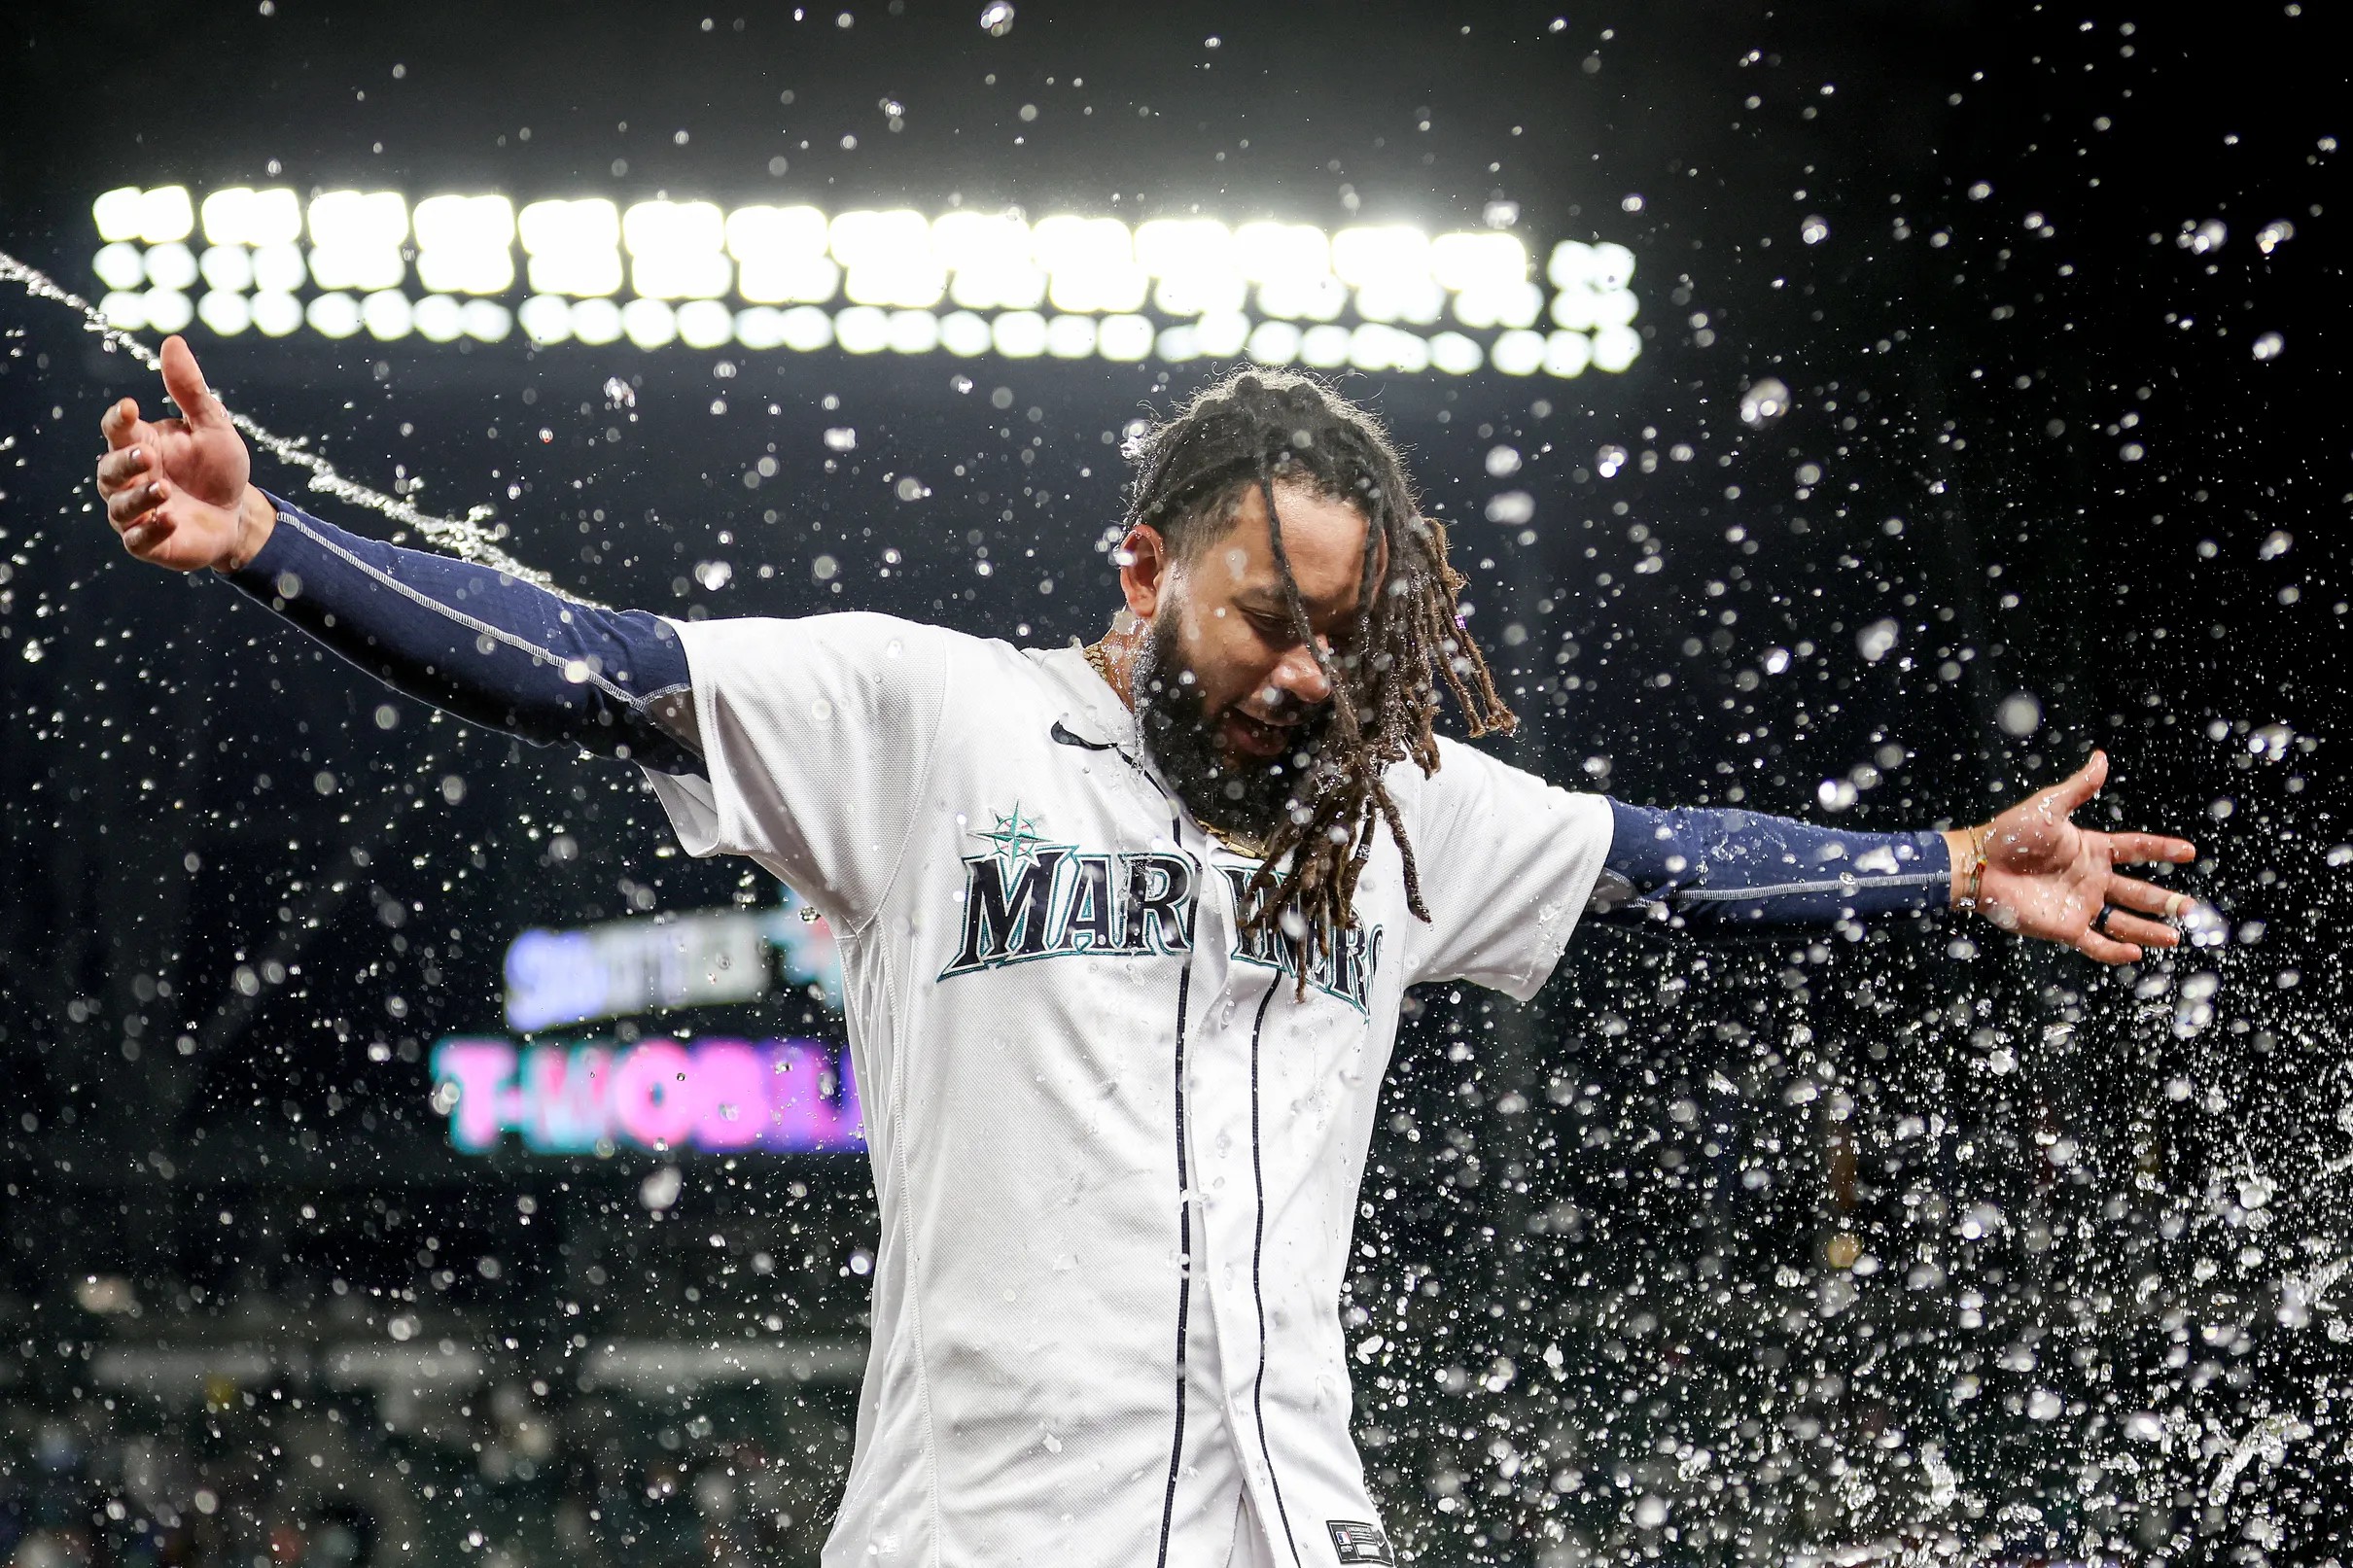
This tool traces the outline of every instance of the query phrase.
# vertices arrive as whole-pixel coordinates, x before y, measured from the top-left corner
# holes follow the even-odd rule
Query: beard
[[[1283,755],[1268,759],[1228,753],[1218,733],[1224,711],[1207,712],[1199,680],[1185,663],[1179,645],[1176,605],[1172,601],[1156,615],[1132,670],[1131,683],[1146,750],[1179,799],[1198,820],[1215,832],[1262,846],[1270,841],[1296,798],[1301,797],[1321,747],[1331,709],[1326,704],[1310,709],[1292,733],[1294,744]]]

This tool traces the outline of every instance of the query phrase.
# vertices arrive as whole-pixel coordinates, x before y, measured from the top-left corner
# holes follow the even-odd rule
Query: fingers
[[[2145,956],[2141,947],[2119,941],[2088,928],[2073,942],[2076,949],[2095,960],[2113,965],[2136,962]]]
[[[2070,814],[2092,798],[2104,784],[2108,772],[2108,760],[2104,751],[2094,750],[2085,766],[2072,776],[2053,788],[2052,797],[2064,811]]]
[[[147,472],[151,465],[149,453],[144,445],[134,445],[111,450],[100,459],[96,472],[100,496],[111,497],[118,491],[131,484]]]
[[[155,550],[175,532],[176,522],[166,511],[159,509],[121,532],[121,538],[125,549],[135,558],[148,560]]]
[[[107,498],[107,514],[109,522],[120,533],[169,500],[168,481],[155,479],[122,488]]]
[[[134,443],[140,438],[142,429],[137,402],[126,396],[110,407],[101,418],[101,432],[110,449],[119,449]]]
[[[2190,895],[2137,879],[2112,875],[2108,881],[2105,897],[2108,904],[2168,919],[2179,919],[2187,915],[2195,905]]]
[[[2196,858],[2195,846],[2188,840],[2162,835],[2132,832],[2108,834],[2111,863],[2189,863]]]
[[[226,409],[212,393],[202,374],[194,356],[182,337],[176,334],[165,339],[161,347],[161,370],[166,391],[193,426],[206,426],[227,422]]]
[[[2109,937],[2144,947],[2171,948],[2180,944],[2181,934],[2172,927],[2137,915],[2112,910],[2101,923],[2103,933]]]

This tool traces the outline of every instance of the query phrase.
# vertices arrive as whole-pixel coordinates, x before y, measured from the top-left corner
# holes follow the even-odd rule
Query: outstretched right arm
[[[164,382],[186,419],[143,422],[129,399],[118,403],[102,421],[109,448],[97,470],[110,520],[133,556],[178,571],[217,569],[236,586],[391,686],[463,717],[541,745],[567,744],[672,773],[701,773],[685,653],[670,624],[643,611],[617,612],[584,605],[493,570],[352,535],[264,495],[250,484],[244,446],[180,338],[164,343]]]

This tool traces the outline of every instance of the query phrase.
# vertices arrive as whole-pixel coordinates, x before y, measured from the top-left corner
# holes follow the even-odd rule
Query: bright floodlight
[[[137,237],[151,245],[185,241],[194,229],[194,213],[190,194],[185,187],[175,185],[149,190],[140,198]]]
[[[1641,338],[1637,331],[1627,326],[1606,326],[1596,331],[1592,338],[1592,362],[1597,368],[1612,372],[1621,372],[1629,368],[1641,350]]]
[[[827,251],[829,224],[821,210],[805,205],[786,207],[755,205],[736,209],[727,216],[724,226],[726,250],[740,262],[823,257]]]
[[[1443,331],[1433,335],[1427,342],[1431,365],[1445,373],[1458,375],[1473,373],[1484,364],[1484,355],[1477,341],[1457,332]]]
[[[304,315],[312,330],[327,337],[338,339],[350,336],[359,330],[362,322],[360,304],[347,293],[336,291],[316,296],[305,308]]]
[[[1352,288],[1387,287],[1430,280],[1430,240],[1422,230],[1406,226],[1368,226],[1342,229],[1332,238],[1331,270]]]
[[[406,297],[399,290],[387,290],[369,294],[360,303],[360,320],[372,336],[379,340],[393,340],[406,335],[413,328],[413,309]]]
[[[812,305],[801,305],[783,311],[780,325],[785,345],[796,352],[815,352],[828,346],[833,340],[832,319],[826,312]]]
[[[1443,233],[1431,242],[1429,254],[1430,273],[1444,287],[1455,292],[1497,290],[1527,281],[1529,261],[1524,244],[1513,234],[1488,231]]]
[[[101,193],[92,203],[93,220],[102,240],[111,243],[131,241],[140,238],[141,224],[140,217],[142,191],[136,187],[123,187]]]
[[[1210,219],[1155,219],[1139,226],[1134,237],[1135,259],[1157,278],[1199,273],[1224,273],[1236,270],[1234,236],[1223,223]]]
[[[1235,256],[1238,269],[1253,283],[1311,281],[1330,272],[1329,241],[1321,229],[1308,225],[1288,225],[1263,221],[1244,225],[1235,232]]]
[[[252,286],[254,279],[253,254],[240,244],[216,244],[207,248],[200,260],[200,270],[208,286],[213,290],[241,294]]]
[[[1034,309],[1046,298],[1047,274],[1032,261],[1032,235],[1028,224],[1016,214],[992,214],[961,210],[947,214],[932,223],[931,248],[937,261],[954,275],[949,296],[966,310]]]
[[[1034,358],[1042,352],[1046,344],[1047,328],[1043,317],[1033,311],[1014,311],[998,316],[992,325],[992,338],[998,353],[1008,358]]]
[[[632,343],[644,350],[651,350],[665,345],[676,337],[676,318],[671,307],[659,299],[641,297],[630,301],[620,310],[620,326]]]
[[[945,294],[946,272],[932,253],[930,222],[919,213],[903,210],[848,212],[836,216],[829,225],[828,243],[834,257],[846,270],[845,295],[859,305],[927,308],[938,303]],[[851,340],[841,335],[841,323],[836,321],[837,339],[848,349]]]
[[[678,311],[678,328],[681,340],[693,348],[710,349],[725,345],[733,338],[734,323],[732,312],[722,303],[714,299],[701,299],[683,304]]]
[[[540,294],[598,296],[618,293],[622,282],[619,212],[613,202],[599,197],[578,200],[548,200],[529,204],[518,214],[518,231],[528,256],[530,286]]]
[[[143,265],[148,281],[156,287],[174,290],[187,290],[199,275],[196,261],[186,245],[177,241],[153,246],[145,255]]]
[[[144,296],[135,290],[109,291],[99,301],[98,308],[110,325],[124,331],[136,331],[146,325]]]
[[[200,207],[205,239],[214,246],[260,246],[295,243],[301,237],[302,212],[295,192],[282,188],[256,191],[244,188],[229,188],[208,193]]]
[[[405,271],[401,247],[408,232],[407,207],[399,192],[326,192],[311,200],[307,219],[313,244],[309,269],[320,287],[331,290],[353,289],[372,292],[400,286]]]
[[[1094,353],[1098,336],[1096,321],[1089,316],[1065,314],[1052,317],[1047,324],[1045,350],[1053,358],[1075,359],[1088,357]]]
[[[299,246],[290,242],[263,247],[254,251],[253,261],[255,285],[260,290],[291,294],[304,285],[308,276]]]
[[[854,354],[869,354],[878,352],[887,346],[889,334],[889,315],[881,308],[865,305],[855,305],[840,311],[834,322],[835,340],[844,351]]]
[[[460,303],[452,296],[445,295],[430,295],[418,301],[413,314],[415,328],[419,335],[435,343],[448,343],[462,335],[464,331],[464,313]]]
[[[168,333],[183,331],[193,317],[193,304],[185,294],[175,290],[158,288],[149,290],[144,296],[144,309],[147,325],[157,331]]]
[[[409,233],[406,204],[400,192],[338,191],[320,193],[311,200],[307,218],[313,245],[322,248],[399,248]]]
[[[570,307],[561,296],[542,294],[533,296],[525,300],[517,314],[518,322],[528,339],[534,344],[543,346],[564,341],[571,336]],[[425,331],[420,307],[420,331]]]
[[[264,289],[252,296],[252,315],[255,328],[268,337],[285,337],[302,326],[303,316],[302,307],[292,293]]]
[[[1543,368],[1548,374],[1563,378],[1573,378],[1583,373],[1593,360],[1590,340],[1581,332],[1570,331],[1556,331],[1547,334]]]
[[[1153,327],[1147,318],[1130,313],[1107,316],[1101,322],[1096,334],[1096,350],[1104,359],[1126,363],[1141,362],[1150,354],[1154,341]]]
[[[969,310],[960,310],[949,313],[940,319],[940,345],[953,355],[967,358],[987,353],[992,345],[989,324],[985,319]]]
[[[1455,296],[1454,313],[1458,323],[1475,328],[1526,328],[1532,325],[1543,307],[1542,290],[1532,282],[1522,280],[1486,283],[1464,289]]]
[[[825,214],[810,206],[754,206],[737,209],[728,215],[725,227],[727,251],[738,261],[738,292],[748,300],[771,304],[830,299],[840,285],[840,267],[827,256],[828,226]]]
[[[1185,316],[1239,311],[1247,300],[1247,283],[1239,268],[1234,235],[1223,223],[1206,219],[1155,219],[1138,226],[1134,245],[1138,263],[1158,280],[1153,296],[1155,306],[1168,315]]]
[[[141,287],[146,277],[142,252],[137,245],[118,240],[103,247],[92,260],[92,271],[112,291],[132,291]]]
[[[1067,312],[1131,312],[1141,307],[1150,287],[1150,276],[1135,260],[1133,241],[1127,226],[1116,219],[1056,215],[1040,221],[1033,231],[1033,258],[1050,276],[1049,297],[1057,309]]]
[[[1297,352],[1299,362],[1315,368],[1335,368],[1349,362],[1352,332],[1346,328],[1327,324],[1307,329],[1301,335]]]
[[[633,204],[622,216],[622,234],[633,260],[632,284],[638,294],[651,299],[698,297],[716,298],[729,292],[734,272],[723,251],[724,219],[716,203],[655,201]]]
[[[890,314],[887,334],[888,346],[895,352],[905,354],[926,354],[937,349],[940,341],[940,321],[932,311],[922,309],[900,309]]]
[[[736,341],[744,347],[757,351],[773,350],[783,344],[782,313],[771,305],[752,305],[736,312],[734,318],[734,333]]]
[[[251,307],[242,293],[214,290],[205,294],[197,305],[196,315],[211,331],[221,336],[233,336],[242,333],[252,323]]]
[[[571,305],[570,324],[573,335],[581,343],[602,347],[618,339],[622,332],[622,312],[609,297],[582,298]]]
[[[513,325],[512,313],[504,305],[496,301],[476,298],[466,302],[462,308],[464,328],[468,335],[484,342],[500,342],[509,335]]]
[[[419,246],[418,276],[428,289],[483,295],[506,293],[513,284],[512,247],[517,229],[511,203],[503,195],[466,196],[441,194],[419,203],[412,218]]]
[[[1260,285],[1258,295],[1261,309],[1272,317],[1329,322],[1338,316],[1348,303],[1348,291],[1339,279],[1328,273],[1317,275],[1280,275]]]
[[[1247,352],[1251,359],[1266,365],[1287,365],[1295,360],[1301,346],[1302,334],[1299,329],[1286,322],[1267,320],[1251,331],[1247,342]]]

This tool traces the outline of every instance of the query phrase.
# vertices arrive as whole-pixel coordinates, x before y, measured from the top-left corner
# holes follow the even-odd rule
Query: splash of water
[[[306,488],[374,511],[416,530],[430,543],[470,561],[543,586],[551,584],[548,575],[516,560],[498,544],[508,532],[504,524],[490,525],[491,507],[477,505],[462,520],[430,513],[398,497],[384,494],[344,476],[301,441],[277,436],[244,414],[230,411],[231,422],[256,447],[309,475]],[[0,249],[0,280],[18,283],[33,297],[51,300],[80,313],[84,330],[98,336],[106,352],[123,352],[150,370],[161,370],[158,352],[110,322],[98,308],[35,268]]]
[[[2283,1460],[2288,1442],[2312,1435],[2312,1428],[2292,1414],[2274,1413],[2262,1417],[2241,1439],[2220,1468],[2207,1493],[2208,1506],[2218,1508],[2228,1502],[2241,1473],[2260,1456],[2267,1469]]]

